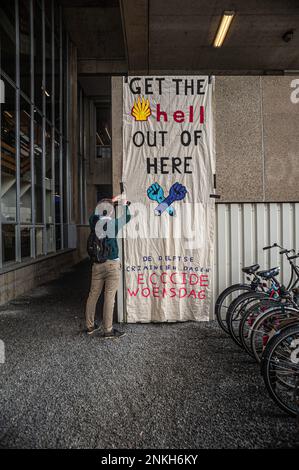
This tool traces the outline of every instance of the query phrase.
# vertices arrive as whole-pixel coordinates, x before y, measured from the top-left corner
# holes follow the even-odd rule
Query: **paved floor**
[[[0,366],[0,447],[21,448],[232,448],[240,447],[251,448],[271,447],[293,441],[297,423],[278,409],[267,395],[257,366],[222,333],[214,323],[206,324],[195,323],[173,324],[126,325],[127,336],[117,341],[104,341],[97,337],[88,337],[83,334],[83,314],[89,279],[88,265],[83,263],[57,281],[42,287],[0,308],[0,338],[6,342],[6,363]]]

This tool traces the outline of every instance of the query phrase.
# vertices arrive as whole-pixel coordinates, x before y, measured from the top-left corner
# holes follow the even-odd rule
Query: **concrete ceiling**
[[[299,70],[299,0],[293,0],[162,0],[60,0],[64,8],[65,22],[73,42],[77,45],[79,62],[78,66],[79,74],[87,76],[106,74],[129,73],[133,74],[186,73],[247,74],[282,73],[286,70]],[[236,14],[223,47],[215,49],[212,44],[223,10],[235,10]],[[293,39],[288,43],[281,38],[285,32],[294,29]]]
[[[94,75],[90,76],[79,76],[79,80],[80,84],[84,91],[86,95],[93,99],[95,102],[102,103],[110,101],[111,93],[111,80],[110,76],[106,76],[100,75],[101,76]]]
[[[126,73],[127,69],[127,65],[121,16],[120,11],[119,0],[59,0],[63,7],[64,19],[65,25],[73,42],[77,47],[79,69],[84,68],[84,75]]]

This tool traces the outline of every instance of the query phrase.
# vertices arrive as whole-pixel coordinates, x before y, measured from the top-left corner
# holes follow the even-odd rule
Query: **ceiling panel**
[[[64,10],[64,14],[66,26],[72,40],[78,49],[78,58],[85,58],[110,59],[120,59],[125,57],[124,43],[123,36],[120,12],[119,7],[109,8],[100,8],[96,7],[84,8],[77,8],[71,7]]]

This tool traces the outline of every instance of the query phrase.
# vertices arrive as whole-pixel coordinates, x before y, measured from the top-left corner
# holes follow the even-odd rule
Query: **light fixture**
[[[49,98],[50,96],[49,92],[43,87],[41,87],[41,88],[45,95]]]
[[[214,40],[213,46],[216,47],[220,47],[222,46],[227,34],[228,30],[235,15],[235,11],[224,11]]]

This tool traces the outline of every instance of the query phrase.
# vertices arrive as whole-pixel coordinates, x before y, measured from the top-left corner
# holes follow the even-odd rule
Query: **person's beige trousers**
[[[94,324],[95,313],[97,302],[105,284],[104,296],[103,319],[103,323],[104,331],[107,332],[111,331],[113,322],[113,313],[116,293],[118,288],[121,270],[121,266],[120,261],[108,260],[103,263],[94,263],[92,267],[92,277],[90,290],[86,306],[86,324],[87,328],[92,328]]]

